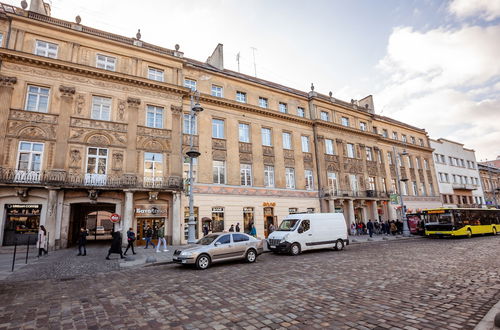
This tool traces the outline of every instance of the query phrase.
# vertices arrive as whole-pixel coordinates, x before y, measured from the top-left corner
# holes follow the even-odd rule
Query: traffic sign
[[[120,221],[121,219],[120,215],[115,213],[114,213],[110,215],[110,221],[114,223],[116,223]]]

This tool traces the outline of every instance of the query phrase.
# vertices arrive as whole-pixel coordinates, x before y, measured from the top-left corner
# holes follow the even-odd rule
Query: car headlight
[[[181,252],[181,256],[188,257],[192,256],[193,254],[193,252]]]

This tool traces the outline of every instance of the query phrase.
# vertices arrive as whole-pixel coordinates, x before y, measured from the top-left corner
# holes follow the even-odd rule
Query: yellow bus
[[[437,209],[431,209],[423,210],[421,215],[425,223],[425,235],[431,237],[458,236],[472,237],[472,235],[483,234],[491,234],[496,235],[500,230],[500,209],[457,208],[439,208]]]

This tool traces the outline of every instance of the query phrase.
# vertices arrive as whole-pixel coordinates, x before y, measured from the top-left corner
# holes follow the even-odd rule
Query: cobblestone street
[[[348,246],[343,252],[327,251],[311,252],[295,257],[266,254],[260,256],[256,264],[236,263],[217,265],[203,272],[173,264],[106,272],[72,279],[18,280],[12,277],[0,283],[0,329],[29,328],[69,329],[126,328],[134,329],[169,328],[187,329],[326,328],[388,329],[392,328],[417,329],[472,329],[500,298],[500,236],[465,239],[442,240],[422,239],[368,243]]]

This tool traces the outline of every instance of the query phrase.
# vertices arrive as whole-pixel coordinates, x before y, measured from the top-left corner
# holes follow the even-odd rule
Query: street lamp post
[[[401,181],[409,181],[407,180],[409,179],[405,178],[404,179],[400,178],[400,166],[397,161],[397,157],[396,160],[396,174],[398,183],[398,187],[400,200],[401,212],[403,224],[403,236],[408,237],[410,236],[410,232],[406,215],[406,212],[404,204],[402,191],[401,186]],[[393,145],[393,150],[395,155],[404,156],[408,155],[408,154],[405,149],[402,154],[396,153],[396,149]],[[401,162],[403,162],[403,160],[401,157]]]
[[[204,110],[203,109],[198,102],[199,95],[197,92],[196,95],[197,99],[196,104],[194,104],[193,95],[191,95],[190,106],[190,123],[189,127],[190,133],[190,150],[185,153],[190,158],[189,167],[189,210],[188,233],[188,244],[194,244],[196,241],[195,234],[196,228],[195,226],[196,224],[194,216],[194,209],[193,186],[194,182],[193,173],[193,165],[194,159],[200,156],[199,152],[193,148],[193,139],[196,115]]]

